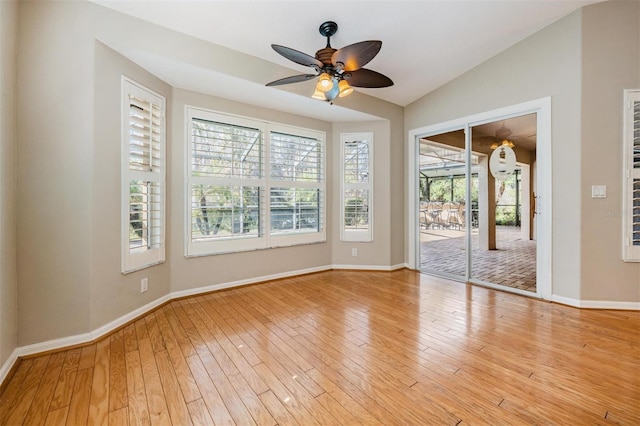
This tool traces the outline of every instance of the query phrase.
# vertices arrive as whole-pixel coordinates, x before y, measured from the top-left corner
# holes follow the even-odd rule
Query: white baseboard
[[[583,300],[575,299],[557,295],[553,295],[551,300],[554,302],[578,308],[589,309],[621,310],[640,310],[640,302],[631,302],[609,301]]]
[[[551,300],[553,302],[561,304],[579,308],[580,306],[581,301],[577,299],[568,298],[563,296],[556,295],[552,295]]]
[[[382,271],[392,271],[400,269],[407,267],[408,269],[408,264],[405,263],[401,264],[388,266],[384,265],[347,265],[335,264],[330,266],[329,269],[344,270],[359,270]]]
[[[18,356],[25,356],[76,345],[87,343],[100,338],[132,320],[152,310],[171,299],[168,294],[155,300],[120,317],[90,332],[67,337],[33,344],[17,348]]]
[[[410,267],[407,263],[387,266],[383,265],[342,265],[336,264],[274,274],[191,289],[172,292],[126,314],[90,332],[58,339],[46,341],[16,348],[0,370],[0,384],[8,373],[18,357],[31,355],[57,349],[87,343],[98,339],[140,316],[173,299],[262,282],[334,269],[339,270],[348,270],[391,271]],[[640,302],[590,301],[573,299],[553,294],[551,301],[580,308],[628,310],[640,310]]]
[[[89,333],[91,337],[88,341],[99,339],[114,330],[165,303],[171,299],[170,295],[165,295],[116,319],[96,329]]]
[[[0,369],[0,384],[2,384],[13,367],[18,358],[18,349],[16,348],[10,355],[6,361],[4,363]]]
[[[594,309],[622,310],[640,310],[640,302],[631,302],[609,301],[605,301],[583,300],[580,306],[581,308]]]
[[[331,265],[311,268],[269,275],[242,280],[174,292],[159,298],[116,319],[90,332],[67,337],[33,344],[16,348],[14,351],[15,356],[11,362],[7,361],[7,372],[18,357],[31,355],[90,342],[98,339],[127,323],[169,301],[177,298],[211,292],[212,291],[225,289],[277,279],[324,271],[332,269]]]
[[[174,292],[170,293],[170,299],[174,299],[194,295],[225,289],[247,285],[267,281],[284,278],[312,273],[326,271],[332,269],[331,266],[321,266],[312,268],[269,275],[253,278],[212,285],[208,286]]]

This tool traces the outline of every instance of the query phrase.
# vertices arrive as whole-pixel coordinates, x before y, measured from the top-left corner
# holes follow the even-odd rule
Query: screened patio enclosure
[[[495,179],[489,169],[489,160],[494,150],[487,135],[495,133],[495,129],[485,129],[472,127],[471,148],[469,154],[465,151],[465,136],[463,130],[421,138],[419,146],[419,204],[420,268],[425,272],[461,280],[471,279],[504,285],[521,290],[535,292],[536,247],[534,235],[534,194],[535,150],[525,150],[523,145],[516,148],[518,161],[513,172],[504,179]]]

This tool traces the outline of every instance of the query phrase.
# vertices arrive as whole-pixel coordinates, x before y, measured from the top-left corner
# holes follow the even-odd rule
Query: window
[[[341,135],[341,195],[341,241],[373,242],[373,216],[372,212],[373,202],[373,157],[372,153],[373,141],[373,133],[347,133]]]
[[[186,255],[193,256],[242,251],[325,241],[324,218],[324,137],[323,133],[238,117],[187,107],[189,149],[187,154],[188,162],[188,184],[189,192]]]
[[[122,83],[122,184],[121,220],[122,260],[122,272],[127,273],[163,262],[165,258],[164,236],[165,230],[165,98],[124,77],[123,76]]]
[[[625,155],[625,179],[623,217],[624,234],[623,257],[625,261],[635,261],[640,262],[640,90],[626,90],[625,95],[625,119],[624,123]]]
[[[323,164],[322,165],[323,143],[314,135],[304,136],[270,131],[270,173],[272,185],[270,191],[270,235],[275,236],[320,232],[322,228]]]

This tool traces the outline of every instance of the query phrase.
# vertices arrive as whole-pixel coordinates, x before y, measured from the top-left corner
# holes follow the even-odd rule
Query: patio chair
[[[426,209],[421,209],[420,214],[420,227],[425,229],[429,229],[434,223],[434,219],[433,216],[429,210],[425,208]]]

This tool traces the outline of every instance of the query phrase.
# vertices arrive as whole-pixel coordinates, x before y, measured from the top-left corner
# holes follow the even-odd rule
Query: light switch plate
[[[606,198],[606,185],[592,185],[592,197],[593,199],[598,198]]]

